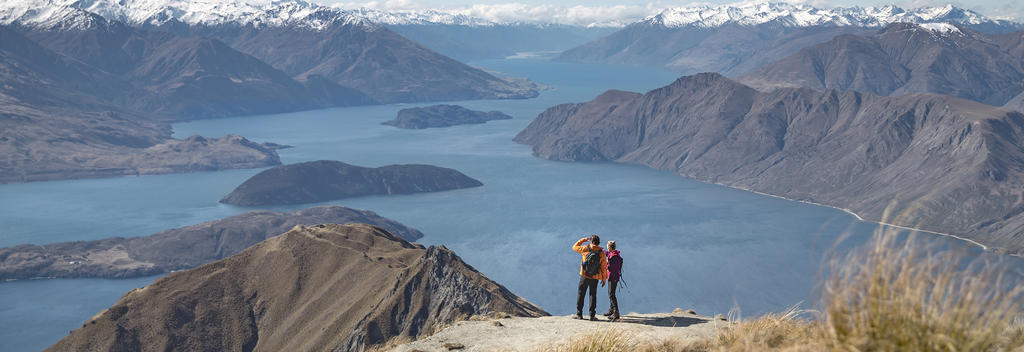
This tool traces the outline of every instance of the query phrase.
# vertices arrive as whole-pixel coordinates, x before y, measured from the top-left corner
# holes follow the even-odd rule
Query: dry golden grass
[[[1015,320],[1022,316],[1020,301],[1023,287],[1006,283],[998,265],[986,262],[963,263],[958,253],[947,251],[933,253],[921,248],[912,238],[901,242],[894,230],[886,228],[877,232],[866,250],[852,253],[832,263],[830,279],[825,284],[822,316],[819,322],[829,346],[838,350],[863,351],[995,351],[1022,350],[1024,339]]]

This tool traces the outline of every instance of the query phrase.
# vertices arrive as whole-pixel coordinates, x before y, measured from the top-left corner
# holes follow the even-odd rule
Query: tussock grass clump
[[[781,314],[770,314],[723,329],[716,338],[687,345],[685,350],[694,351],[1012,351],[1024,351],[1024,313],[1020,304],[1024,287],[1003,276],[1000,266],[986,261],[966,262],[965,258],[954,251],[930,251],[914,239],[914,235],[900,236],[897,229],[881,227],[865,247],[835,258],[828,265],[829,275],[823,286],[821,309],[808,320],[797,319],[799,312],[795,308]]]
[[[677,347],[676,351],[757,351],[776,350],[795,351],[824,349],[821,343],[821,330],[817,329],[815,325],[797,318],[801,311],[794,307],[782,313],[770,313],[753,320],[744,321],[738,324],[727,326],[713,339],[694,342]]]
[[[830,265],[831,274],[824,286],[821,325],[829,345],[837,349],[864,351],[985,351],[1024,350],[1020,325],[1014,322],[1022,315],[1020,300],[1023,287],[1018,284],[1005,281],[999,266],[985,261],[964,263],[963,258],[951,250],[934,253],[924,249],[911,237],[901,242],[894,229],[879,229],[865,250],[850,253]]]
[[[542,349],[542,351],[561,352],[619,352],[636,351],[636,347],[637,342],[634,337],[621,330],[615,329],[604,329],[581,335],[572,338],[561,344]]]

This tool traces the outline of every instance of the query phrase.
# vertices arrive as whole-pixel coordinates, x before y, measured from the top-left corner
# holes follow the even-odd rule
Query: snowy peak
[[[159,25],[171,21],[178,21],[191,25],[209,25],[232,24],[257,27],[295,27],[320,31],[332,25],[360,25],[372,29],[377,27],[362,17],[347,11],[296,0],[265,2],[230,2],[218,0],[70,0],[12,0],[0,5],[0,24],[16,23],[33,27],[50,29],[55,27],[46,24],[67,22],[66,16],[59,16],[63,12],[89,14],[135,26],[142,25]]]
[[[957,27],[949,23],[926,23],[918,25],[921,27],[935,33],[942,34],[958,34],[962,35],[964,33]]]
[[[907,10],[891,5],[876,7],[852,7],[818,8],[807,5],[776,2],[761,2],[714,6],[683,7],[667,9],[656,15],[645,18],[640,24],[672,28],[687,27],[712,28],[728,24],[751,26],[769,23],[775,23],[788,27],[839,26],[881,27],[891,23],[905,22],[916,23],[929,23],[944,22],[974,25],[989,23],[1000,24],[1009,22],[990,19],[972,11],[948,5],[940,7],[929,7]]]

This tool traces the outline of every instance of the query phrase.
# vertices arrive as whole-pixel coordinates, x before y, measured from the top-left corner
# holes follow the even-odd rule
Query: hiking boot
[[[612,315],[613,315],[613,311],[610,309],[609,311],[603,314],[604,316],[608,317]]]
[[[582,313],[577,313],[574,317],[574,319],[581,320],[583,319]]]
[[[616,321],[620,319],[620,314],[619,316],[618,312],[616,312],[610,316],[609,319],[612,321]]]
[[[597,321],[597,319],[595,315],[591,315],[590,317],[590,321]]]

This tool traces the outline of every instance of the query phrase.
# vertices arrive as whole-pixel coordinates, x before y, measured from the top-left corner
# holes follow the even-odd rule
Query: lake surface
[[[839,210],[790,201],[685,179],[674,174],[632,165],[554,162],[531,157],[530,149],[510,140],[544,109],[562,103],[587,101],[607,89],[646,91],[672,82],[677,76],[665,71],[613,66],[553,63],[531,59],[482,61],[477,65],[552,86],[537,99],[456,102],[471,109],[504,111],[515,119],[440,129],[406,130],[380,125],[404,108],[431,104],[407,104],[332,109],[283,114],[200,121],[175,125],[176,136],[238,134],[259,142],[267,141],[295,146],[279,151],[284,164],[329,158],[367,167],[399,163],[424,163],[454,168],[484,183],[484,187],[428,194],[360,198],[324,203],[371,210],[425,232],[422,244],[447,246],[480,271],[553,314],[574,313],[579,255],[570,251],[571,244],[586,234],[597,233],[603,241],[617,240],[624,259],[624,278],[629,287],[619,291],[622,312],[668,311],[678,307],[709,315],[725,313],[737,305],[744,316],[779,310],[813,299],[823,257],[844,233],[853,234],[844,246],[857,243],[878,226],[861,222]],[[0,246],[96,239],[113,236],[140,236],[245,212],[248,208],[218,204],[217,200],[260,169],[217,172],[0,185]],[[152,282],[156,277],[125,280],[35,280],[0,283],[0,351],[30,351],[45,348],[132,289]],[[935,237],[937,241],[963,247],[963,242]],[[267,208],[274,210],[296,210],[314,205]],[[600,295],[600,310],[608,309],[605,295]]]

